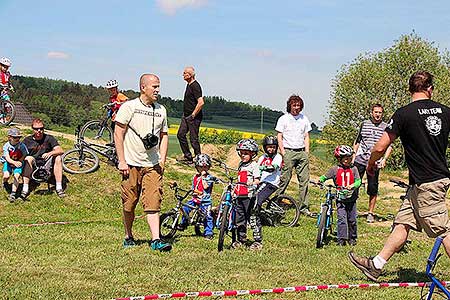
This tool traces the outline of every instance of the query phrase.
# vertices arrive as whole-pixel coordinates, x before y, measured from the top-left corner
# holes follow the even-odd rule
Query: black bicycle
[[[92,120],[87,122],[81,127],[79,137],[85,140],[91,139],[89,140],[95,140],[97,144],[112,144],[114,139],[112,127],[111,128],[112,107],[116,104],[112,103],[109,103],[102,106],[102,108],[106,110],[106,113],[104,118],[100,120]]]
[[[9,94],[12,90],[8,88],[3,88],[0,92],[0,126],[6,126],[8,125],[14,120],[16,112],[15,106],[12,102]]]
[[[114,144],[109,143],[105,144],[101,143],[91,143],[88,139],[81,136],[80,126],[75,131],[76,141],[74,148],[65,152],[62,157],[62,164],[65,171],[72,174],[80,174],[92,172],[98,169],[100,160],[98,154],[106,158],[109,164],[117,167],[118,163],[118,160]]]
[[[178,230],[183,230],[188,226],[193,225],[195,229],[195,234],[198,236],[202,236],[204,232],[204,227],[203,229],[204,222],[207,216],[207,212],[203,211],[199,205],[191,205],[185,202],[185,199],[193,194],[193,190],[188,190],[180,188],[176,182],[174,182],[169,185],[172,190],[174,190],[174,194],[177,201],[176,206],[166,213],[161,214],[160,219],[160,237],[166,240],[173,238]],[[191,211],[188,215],[183,208],[184,207],[190,208]],[[185,223],[181,224],[184,217]]]

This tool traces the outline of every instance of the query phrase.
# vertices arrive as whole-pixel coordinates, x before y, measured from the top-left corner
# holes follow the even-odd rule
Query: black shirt
[[[51,151],[60,144],[57,141],[54,137],[50,135],[44,134],[42,139],[40,140],[35,140],[32,136],[28,136],[24,138],[23,143],[26,145],[29,152],[29,155],[33,156],[36,159],[40,159],[42,155],[43,154]]]
[[[447,165],[446,152],[450,128],[450,108],[446,106],[428,99],[417,100],[399,109],[395,112],[386,129],[386,133],[392,133],[400,137],[403,146],[405,150],[405,158],[409,171],[409,180],[410,184],[418,184],[435,181],[443,178],[450,177],[450,173]]]
[[[198,98],[202,97],[202,90],[200,85],[196,80],[192,82],[193,83],[187,85],[184,96],[184,107],[183,112],[184,116],[188,116],[192,114],[198,102]],[[201,109],[200,112],[197,114],[195,118],[201,120],[203,115]]]

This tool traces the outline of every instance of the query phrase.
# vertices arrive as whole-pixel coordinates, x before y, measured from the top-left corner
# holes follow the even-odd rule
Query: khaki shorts
[[[140,197],[145,212],[159,212],[162,199],[162,168],[158,165],[151,167],[138,167],[130,166],[129,177],[122,179],[121,190],[122,202],[124,211],[133,213]]]
[[[420,231],[424,230],[427,235],[432,238],[439,236],[444,237],[450,233],[450,224],[445,199],[447,191],[450,185],[450,179],[446,178],[435,181],[417,185],[415,185],[410,189],[406,198],[403,202],[393,224],[402,224],[409,225],[413,230]]]

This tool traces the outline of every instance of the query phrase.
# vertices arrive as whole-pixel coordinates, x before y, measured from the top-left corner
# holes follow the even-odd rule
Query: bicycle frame
[[[450,299],[450,291],[434,276],[432,272],[441,254],[437,254],[439,253],[439,249],[442,243],[443,239],[442,237],[437,237],[434,244],[427,262],[426,273],[426,275],[430,278],[431,282],[429,289],[429,291],[426,299],[431,300],[436,287],[445,294],[448,299]]]
[[[76,138],[75,148],[81,149],[86,148],[93,151],[98,154],[102,155],[110,160],[114,160],[116,156],[115,151],[115,147],[110,145],[106,145],[91,143],[87,142],[87,141],[80,137],[80,126],[78,126],[75,133],[76,137]]]

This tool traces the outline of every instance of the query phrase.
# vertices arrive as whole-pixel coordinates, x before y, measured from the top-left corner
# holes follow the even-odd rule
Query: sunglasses
[[[40,128],[32,127],[33,130],[38,131],[44,131],[44,127],[38,127]]]

